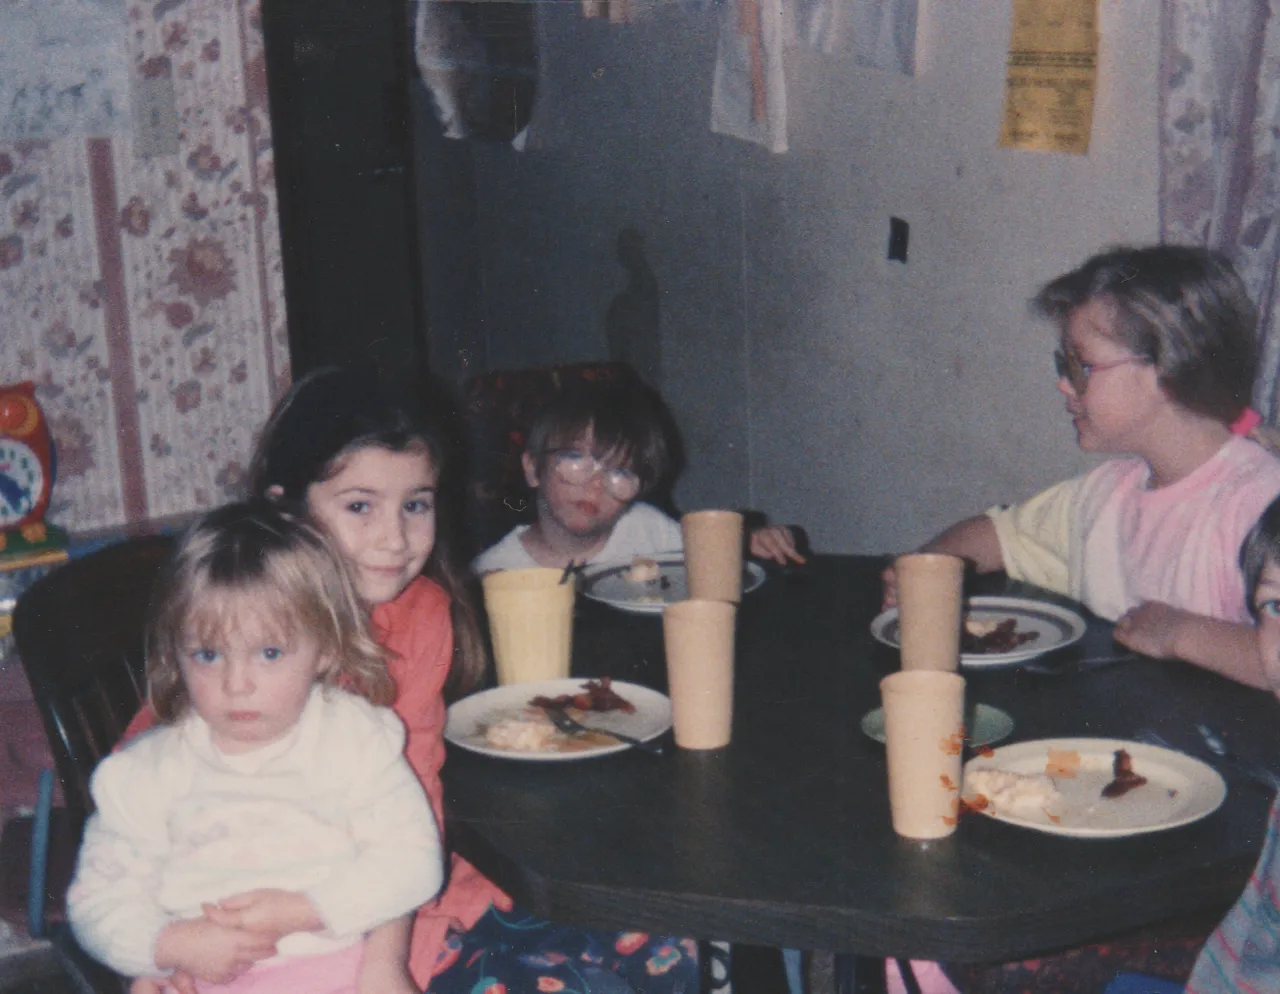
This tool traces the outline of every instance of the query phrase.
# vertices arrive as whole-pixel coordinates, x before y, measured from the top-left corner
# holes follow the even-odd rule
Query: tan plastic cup
[[[743,517],[741,513],[727,510],[706,510],[685,514],[681,520],[688,585],[688,595],[691,599],[716,600],[738,603],[741,598],[743,559]]]
[[[964,561],[956,556],[931,553],[915,553],[897,557],[894,564],[897,579],[901,665],[902,670],[931,670],[954,672],[959,668]]]
[[[530,568],[498,571],[483,576],[482,583],[499,684],[512,684],[569,677],[572,638],[572,618],[576,586],[573,582],[561,583],[563,570],[551,568]]]
[[[893,828],[900,836],[916,839],[937,839],[954,833],[958,820],[962,772],[964,692],[965,682],[959,674],[917,670],[892,673],[880,682],[884,715],[890,803]]]
[[[668,605],[663,612],[663,622],[669,693],[672,707],[674,736],[677,746],[686,749],[715,749],[729,745],[732,728],[736,604],[714,600],[685,600]]]

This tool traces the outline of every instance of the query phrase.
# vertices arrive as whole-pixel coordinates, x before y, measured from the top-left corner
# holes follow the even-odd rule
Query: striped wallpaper
[[[73,530],[116,525],[208,507],[237,493],[257,429],[288,380],[288,355],[264,60],[258,3],[245,0],[164,0],[129,4],[126,43],[132,73],[172,75],[181,136],[177,155],[136,156],[130,131],[99,137],[77,135],[40,142],[0,142],[0,383],[33,379],[54,434],[59,464],[49,519]]]

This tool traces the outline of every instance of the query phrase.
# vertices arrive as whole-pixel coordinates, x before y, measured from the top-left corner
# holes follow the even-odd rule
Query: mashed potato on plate
[[[505,718],[487,726],[484,731],[484,740],[489,747],[518,751],[544,751],[551,747],[552,742],[559,738],[558,731],[547,715],[541,709],[529,708],[512,717]]]
[[[965,793],[970,799],[980,794],[998,812],[1014,815],[1033,814],[1050,808],[1063,799],[1062,795],[1049,776],[1045,774],[1029,774],[997,769],[976,769],[967,772],[964,782]]]

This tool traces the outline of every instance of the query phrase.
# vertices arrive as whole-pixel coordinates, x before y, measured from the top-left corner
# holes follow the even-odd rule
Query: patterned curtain
[[[1277,305],[1277,267],[1280,262],[1280,110],[1280,23],[1272,0],[1164,0],[1161,18],[1160,115],[1160,223],[1163,242],[1206,245],[1222,250],[1234,261],[1260,310],[1264,349],[1263,366],[1255,388],[1254,405],[1272,424],[1280,420],[1280,309]]]

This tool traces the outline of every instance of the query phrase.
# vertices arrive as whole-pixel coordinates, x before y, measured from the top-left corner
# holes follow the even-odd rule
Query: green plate
[[[989,745],[1002,740],[1010,734],[1014,727],[1014,722],[1010,715],[1002,710],[985,704],[976,704],[966,714],[966,728],[968,732],[968,744],[973,747]],[[883,744],[885,740],[884,715],[882,708],[877,708],[864,715],[861,721],[861,730],[869,737]]]

